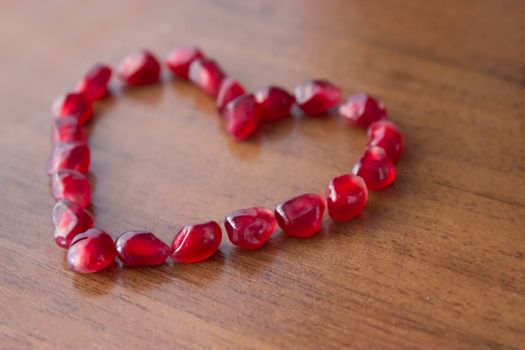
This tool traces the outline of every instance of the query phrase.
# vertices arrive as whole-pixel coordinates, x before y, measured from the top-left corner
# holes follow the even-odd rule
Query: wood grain
[[[187,349],[525,349],[525,2],[509,0],[495,1],[231,1],[1,1],[0,6],[1,83],[0,176],[0,349],[130,348]],[[151,269],[126,269],[115,266],[97,275],[79,276],[66,269],[63,252],[53,244],[50,212],[53,204],[44,170],[50,148],[50,105],[55,96],[70,88],[92,63],[101,61],[116,65],[128,52],[145,46],[163,57],[171,48],[184,43],[196,43],[250,89],[271,83],[289,88],[306,79],[319,77],[335,81],[349,94],[363,89],[385,100],[391,116],[407,135],[407,154],[397,167],[398,179],[392,188],[372,194],[365,213],[350,223],[336,225],[327,220],[322,233],[309,240],[289,239],[278,232],[263,249],[255,252],[238,251],[224,241],[218,254],[211,261],[183,266],[170,264]],[[229,139],[211,101],[188,84],[166,79],[161,84],[140,90],[119,90],[97,108],[97,118],[91,129],[93,201],[97,224],[115,235],[129,229],[149,229],[169,242],[179,226],[208,219],[221,220],[229,211],[258,204],[270,207],[299,192],[323,192],[329,178],[349,171],[367,141],[363,132],[346,127],[335,117],[291,120],[263,128],[251,142],[239,144]]]

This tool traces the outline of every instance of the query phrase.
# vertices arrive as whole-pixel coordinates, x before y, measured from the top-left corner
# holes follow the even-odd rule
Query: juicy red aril
[[[93,228],[76,236],[71,243],[67,255],[67,261],[71,270],[78,273],[92,273],[97,272],[110,265],[114,262],[116,255],[116,251],[113,240],[110,235],[103,231],[98,229]]]
[[[108,88],[108,84],[112,74],[111,68],[105,65],[101,64],[97,64],[91,68],[83,78],[78,83],[76,87],[77,91],[84,93],[87,98],[92,101],[98,100],[104,97],[107,93]]]
[[[215,98],[218,94],[223,80],[225,76],[223,72],[219,66],[215,61],[202,58],[203,59],[197,59],[192,62],[190,66],[189,73],[189,79],[196,85],[200,88],[207,94]]]
[[[89,182],[85,175],[79,172],[72,170],[60,170],[53,174],[51,181],[51,188],[52,194],[56,200],[66,199],[84,208],[88,207],[91,201],[91,190]]]
[[[279,225],[285,233],[290,236],[304,238],[312,236],[320,230],[322,224],[322,220],[325,208],[325,203],[324,198],[316,194],[302,194],[291,199],[277,206],[275,213],[275,217]]]
[[[368,195],[368,191],[365,182],[361,177],[351,174],[346,174],[332,179],[329,183],[326,192],[328,212],[331,218],[335,221],[346,221],[350,220],[362,212],[367,201]]]
[[[394,164],[398,162],[404,151],[404,139],[403,135],[397,126],[388,120],[380,120],[372,123],[368,129],[368,146],[377,146],[383,148],[389,158]]]
[[[336,106],[341,100],[341,96],[342,96],[340,88],[327,81],[321,80],[314,80],[305,82],[297,86],[294,91],[296,103],[306,115],[313,116],[317,116],[325,113],[330,109]]]
[[[189,68],[192,62],[197,59],[203,58],[203,54],[197,47],[193,46],[185,46],[174,49],[167,57],[166,64],[173,74],[183,79],[188,80]]]
[[[234,80],[229,78],[225,78],[222,83],[218,94],[216,103],[218,111],[222,114],[227,104],[231,101],[240,96],[245,94],[245,90],[243,86],[238,82]]]
[[[257,102],[262,106],[261,120],[267,122],[273,122],[284,118],[290,116],[290,111],[295,101],[294,96],[290,95],[287,91],[281,88],[273,86],[269,86],[258,90],[255,95]]]
[[[85,143],[75,142],[60,142],[55,144],[48,167],[48,174],[52,174],[61,169],[70,169],[85,173],[88,171],[90,163],[90,152],[88,147]]]
[[[261,207],[253,207],[255,208],[241,209],[233,212],[228,215],[225,220],[225,227],[230,240],[233,244],[241,248],[253,250],[262,246],[270,237],[277,228],[277,222],[273,214],[269,209]]]
[[[89,229],[93,226],[93,219],[88,211],[76,204],[68,200],[64,199],[57,202],[52,211],[52,219],[55,227],[54,236],[56,244],[60,247],[64,248],[68,248],[73,238],[77,235]]]
[[[83,126],[79,123],[77,119],[73,117],[63,117],[55,120],[53,130],[53,139],[54,143],[62,142],[71,143],[85,143],[87,140],[87,135],[85,130]]]
[[[228,133],[236,139],[240,141],[245,139],[255,132],[260,123],[261,113],[261,107],[257,102],[253,94],[240,96],[226,105],[225,113],[226,125]]]
[[[166,260],[170,253],[170,247],[152,233],[140,231],[128,231],[118,237],[115,244],[119,259],[127,266],[131,267],[146,266],[151,266],[163,264]]]
[[[387,118],[387,114],[386,110],[381,102],[379,102],[370,96],[364,93],[360,93],[349,97],[339,108],[339,112],[345,121],[351,124],[366,128],[372,123],[376,121],[385,119]]]
[[[364,153],[355,165],[352,171],[355,174],[361,176],[364,180],[368,189],[371,190],[379,190],[384,188],[391,184],[396,179],[396,172],[393,164],[383,149],[379,147],[373,146],[366,149]]]
[[[91,118],[93,113],[93,109],[92,102],[88,99],[84,93],[68,93],[58,98],[57,98],[53,104],[52,110],[53,116],[56,120],[63,117],[73,117],[77,119],[80,124],[84,124]]]
[[[192,263],[202,261],[209,258],[218,250],[222,237],[222,232],[220,227],[214,220],[200,224],[192,225],[185,225],[177,234],[174,238],[171,247],[173,252],[171,256],[174,261],[182,263]]]
[[[160,63],[154,55],[148,51],[143,50],[131,54],[127,56],[118,68],[118,77],[126,84],[132,86],[138,86],[151,84],[159,81],[160,77],[160,69],[161,71]]]

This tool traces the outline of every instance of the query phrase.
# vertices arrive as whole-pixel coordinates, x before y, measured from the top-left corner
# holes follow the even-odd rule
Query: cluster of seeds
[[[279,87],[269,85],[251,94],[237,81],[228,77],[214,60],[208,59],[196,46],[179,47],[169,54],[165,63],[175,77],[192,82],[208,95],[215,98],[218,112],[224,117],[228,133],[237,140],[249,138],[262,122],[272,123],[290,116],[292,107],[297,106],[305,116],[321,116],[338,106],[341,117],[350,124],[368,130],[368,145],[350,173],[333,178],[328,184],[325,197],[309,193],[301,194],[278,205],[274,211],[261,207],[242,209],[232,212],[225,218],[224,225],[230,241],[242,249],[257,249],[265,243],[279,226],[288,236],[306,238],[320,232],[325,208],[333,221],[348,221],[362,212],[367,201],[369,190],[380,190],[390,185],[396,178],[394,165],[401,157],[404,147],[403,134],[388,118],[383,104],[366,94],[357,94],[342,102],[341,89],[326,80],[311,80],[298,85],[292,94]],[[80,273],[96,272],[112,264],[117,256],[125,266],[147,266],[163,264],[169,256],[174,262],[191,263],[207,259],[218,250],[222,239],[222,230],[217,222],[211,221],[183,226],[169,246],[150,232],[130,231],[123,233],[114,241],[110,235],[94,226],[93,218],[87,209],[91,202],[91,188],[86,175],[90,165],[90,153],[84,126],[93,116],[93,103],[107,96],[112,70],[109,66],[97,64],[82,78],[73,91],[58,98],[53,105],[53,150],[48,168],[52,193],[57,202],[52,213],[55,230],[55,241],[58,246],[68,249],[67,260],[71,270]],[[153,54],[147,51],[140,51],[127,56],[117,69],[117,75],[125,86],[142,86],[159,82],[162,65]]]

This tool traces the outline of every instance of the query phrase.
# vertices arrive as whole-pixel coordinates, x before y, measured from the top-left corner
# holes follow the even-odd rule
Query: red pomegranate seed
[[[253,94],[240,96],[226,105],[225,114],[226,124],[228,133],[234,138],[239,141],[244,140],[254,133],[260,123],[261,113],[261,107],[257,102]]]
[[[369,190],[377,190],[384,189],[394,181],[396,177],[396,174],[394,166],[383,149],[379,147],[374,146],[367,148],[367,149],[353,168],[353,173],[362,177],[364,180]]]
[[[139,86],[146,85],[158,82],[160,78],[160,69],[161,71],[160,63],[154,55],[148,51],[144,50],[135,52],[127,56],[118,68],[118,76],[124,83],[130,86]]]
[[[55,229],[54,236],[56,244],[60,247],[64,248],[68,248],[73,238],[77,235],[89,229],[93,226],[93,219],[89,212],[78,205],[68,200],[64,199],[57,202],[52,211],[52,218]]]
[[[167,59],[166,64],[173,74],[185,80],[188,80],[189,68],[191,64],[194,60],[199,59],[204,57],[201,51],[197,47],[193,46],[184,46],[175,49],[169,54]]]
[[[93,113],[93,109],[92,102],[87,98],[85,94],[81,93],[68,93],[58,98],[57,98],[53,104],[52,110],[54,118],[57,119],[65,117],[73,117],[77,119],[80,124],[84,124],[92,117]]]
[[[97,64],[91,68],[83,78],[78,83],[76,87],[77,91],[84,93],[87,98],[92,101],[98,100],[102,98],[107,94],[108,88],[108,84],[112,74],[111,68],[103,64]]]
[[[73,117],[63,117],[55,120],[53,130],[53,142],[56,143],[62,142],[71,143],[87,143],[87,135],[85,130],[83,126],[79,123],[77,119]]]
[[[255,95],[257,101],[262,107],[261,120],[267,122],[273,122],[284,118],[290,116],[290,112],[295,100],[294,96],[290,95],[287,91],[281,88],[273,86],[268,86],[257,91]]]
[[[131,267],[146,266],[151,266],[163,264],[166,260],[170,253],[170,247],[152,233],[140,231],[129,231],[120,235],[117,239],[115,244],[119,259],[127,266]]]
[[[230,240],[233,244],[241,248],[251,250],[259,248],[266,242],[277,228],[277,222],[273,214],[269,209],[261,207],[253,207],[255,208],[241,209],[233,212],[228,215],[225,220],[225,227]]]
[[[345,121],[349,123],[366,129],[372,123],[376,121],[385,119],[387,118],[387,114],[386,110],[381,102],[379,102],[370,96],[364,93],[360,93],[349,97],[339,108],[339,112]]]
[[[56,200],[66,199],[84,208],[88,207],[91,201],[91,190],[89,182],[85,175],[79,172],[72,170],[59,170],[51,177],[51,188],[52,194]]]
[[[116,251],[113,240],[110,235],[103,231],[95,228],[93,228],[76,236],[72,241],[67,254],[67,258],[68,264],[71,270],[78,273],[92,273],[97,272],[112,264],[114,262],[116,255]]]
[[[192,62],[190,66],[189,73],[189,79],[196,85],[200,88],[207,94],[213,97],[217,97],[223,80],[225,76],[222,70],[219,66],[215,61],[202,58],[203,59],[197,59]]]
[[[346,221],[350,220],[362,212],[367,201],[368,195],[368,191],[365,182],[361,177],[350,174],[346,174],[332,179],[329,183],[326,191],[328,212],[331,218],[335,221]]]
[[[325,208],[325,202],[324,198],[316,194],[302,194],[291,199],[277,206],[275,213],[275,217],[279,225],[286,234],[293,237],[304,238],[312,236],[320,230],[322,223],[323,216]]]
[[[377,146],[383,148],[391,161],[395,164],[398,162],[404,151],[404,139],[403,135],[397,126],[388,120],[380,120],[372,123],[368,129],[368,139],[369,137],[368,146]]]
[[[231,101],[240,96],[245,94],[245,90],[243,86],[238,82],[234,80],[229,78],[225,78],[222,83],[218,94],[216,103],[218,111],[222,114],[227,104]]]
[[[70,169],[85,173],[88,171],[90,163],[90,152],[88,147],[85,143],[75,142],[60,142],[55,144],[48,168],[48,174],[52,174],[61,169]]]
[[[181,263],[193,263],[205,260],[212,256],[218,249],[222,238],[222,232],[220,227],[214,220],[200,224],[192,225],[185,225],[177,234],[174,238],[171,247],[173,252],[171,256],[174,261]]]
[[[296,102],[305,114],[311,116],[317,116],[323,114],[340,103],[342,94],[340,88],[327,81],[321,80],[311,80],[313,81],[308,81],[301,84],[296,87],[294,93]]]

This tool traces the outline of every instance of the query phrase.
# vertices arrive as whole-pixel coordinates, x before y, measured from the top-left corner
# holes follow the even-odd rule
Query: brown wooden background
[[[377,349],[525,349],[525,3],[521,1],[230,1],[13,1],[0,1],[0,187],[0,349],[118,348],[128,349],[177,348],[323,349],[344,348]],[[77,276],[65,268],[64,253],[53,244],[50,214],[53,203],[44,169],[50,149],[50,106],[53,99],[71,86],[92,63],[102,61],[116,65],[128,52],[145,46],[162,57],[177,44],[196,43],[251,89],[271,83],[290,88],[308,78],[326,78],[339,83],[347,94],[363,90],[382,98],[407,137],[407,154],[399,165],[396,186],[372,195],[365,214],[350,223],[334,225],[327,220],[323,232],[311,240],[294,240],[277,233],[261,251],[241,252],[224,241],[219,255],[201,264],[132,270],[115,267],[97,275]],[[221,220],[230,210],[255,205],[272,206],[298,192],[323,192],[329,178],[349,171],[365,145],[365,132],[345,127],[337,118],[292,120],[264,128],[252,142],[237,144],[228,138],[210,100],[189,84],[168,81],[142,90],[122,91],[100,106],[92,131],[94,209],[99,226],[115,235],[129,229],[150,229],[169,242],[179,226],[208,219]]]

